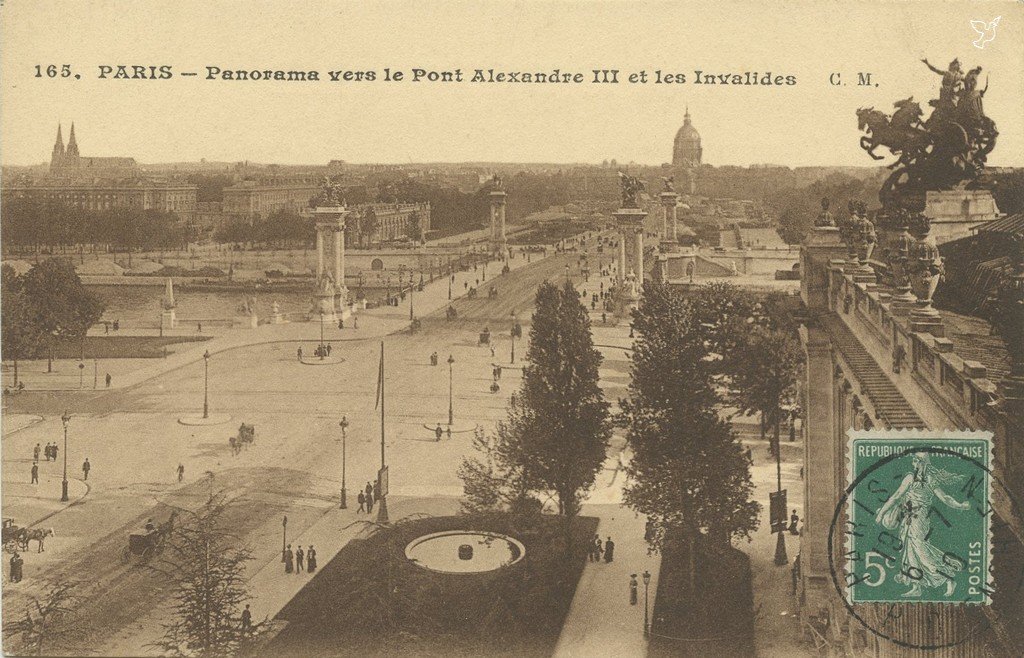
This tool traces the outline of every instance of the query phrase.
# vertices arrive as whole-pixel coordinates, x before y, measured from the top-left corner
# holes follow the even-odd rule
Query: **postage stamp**
[[[991,586],[992,444],[990,433],[972,432],[899,433],[874,430],[850,433],[848,457],[849,495],[846,508],[844,578],[848,603],[921,603],[986,604],[990,602]]]

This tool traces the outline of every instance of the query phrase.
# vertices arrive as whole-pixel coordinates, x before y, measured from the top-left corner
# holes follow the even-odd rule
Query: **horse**
[[[894,154],[899,155],[898,164],[908,164],[917,158],[931,142],[929,133],[917,127],[920,121],[921,109],[917,103],[908,99],[897,103],[898,110],[892,119],[884,113],[873,108],[862,108],[857,110],[858,128],[867,131],[867,135],[861,137],[860,146],[875,160],[881,160],[885,157],[873,153],[878,146],[885,146]]]
[[[173,532],[176,518],[178,513],[176,510],[172,510],[168,520],[158,525],[157,530],[162,540],[163,539],[170,536]]]
[[[239,439],[235,436],[231,436],[228,440],[233,455],[238,455],[241,449],[241,443]]]
[[[37,552],[44,552],[44,541],[47,536],[56,536],[52,528],[41,529],[43,528],[24,528],[21,534],[21,542],[25,550],[27,550],[29,541],[34,540],[38,542]]]

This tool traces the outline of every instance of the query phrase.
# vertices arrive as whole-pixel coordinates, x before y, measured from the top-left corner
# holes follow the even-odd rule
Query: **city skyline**
[[[656,166],[672,160],[672,140],[688,108],[703,139],[704,161],[713,165],[868,166],[874,164],[860,149],[855,109],[871,106],[891,113],[894,100],[933,98],[940,80],[918,61],[926,57],[942,69],[955,56],[968,68],[981,65],[992,83],[984,104],[1000,129],[999,143],[988,161],[991,166],[1023,165],[1024,131],[1018,107],[1024,88],[1018,65],[1024,58],[1024,30],[1009,11],[996,38],[983,49],[973,48],[969,21],[992,12],[991,5],[847,7],[842,14],[817,5],[796,10],[777,3],[764,6],[733,2],[729,13],[693,6],[588,4],[588,31],[577,31],[582,7],[563,4],[507,5],[451,4],[441,13],[424,4],[315,5],[287,26],[276,21],[272,4],[156,5],[148,12],[118,12],[114,5],[67,6],[59,3],[19,3],[6,3],[3,33],[9,54],[3,63],[2,159],[5,165],[32,165],[45,161],[57,122],[75,123],[88,134],[81,149],[93,156],[129,155],[144,163],[208,161],[314,164],[336,159],[379,164],[492,162],[517,163],[599,163],[607,159]],[[288,82],[204,80],[206,67],[264,70],[359,70],[464,70],[465,82]],[[468,82],[475,68],[537,72],[620,70],[620,84],[509,84]],[[792,76],[797,84],[731,86],[694,84],[694,72]],[[173,66],[170,80],[98,80],[99,66]],[[66,63],[83,76],[75,82],[35,78],[35,66]],[[159,38],[112,43],[99,37],[113,24],[126,34],[160,34]],[[244,40],[233,39],[233,22],[243,9],[256,20]],[[654,84],[656,71],[685,73],[686,84]],[[625,76],[643,70],[651,76],[647,84],[630,84]],[[872,73],[872,87],[855,84],[861,72]],[[829,75],[839,72],[846,86],[830,86]],[[68,25],[75,26],[75,39],[61,38]],[[196,12],[204,19],[180,28]]]

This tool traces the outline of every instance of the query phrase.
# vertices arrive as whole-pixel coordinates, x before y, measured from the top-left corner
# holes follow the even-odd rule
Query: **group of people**
[[[357,500],[359,506],[357,511],[368,514],[372,513],[375,502],[379,501],[381,494],[379,481],[373,484],[371,484],[368,480],[363,490],[358,493]],[[440,425],[437,430],[440,431]]]
[[[284,551],[284,555],[285,573],[301,573],[304,571],[311,573],[315,572],[317,568],[317,553],[311,544],[305,552],[300,544],[293,553],[290,543]]]
[[[614,555],[615,544],[610,536],[603,543],[599,535],[595,534],[594,538],[591,544],[588,557],[590,562],[600,562],[603,556],[604,562],[609,563],[613,561]]]
[[[49,460],[57,461],[59,448],[55,441],[52,443],[48,443],[45,447],[41,449],[39,444],[37,443],[33,451],[33,461],[38,462],[40,454],[42,450],[46,461],[51,461]]]

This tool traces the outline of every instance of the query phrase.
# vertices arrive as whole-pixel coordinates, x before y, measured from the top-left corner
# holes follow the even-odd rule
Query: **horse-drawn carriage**
[[[496,287],[493,286],[489,289],[488,294],[488,298],[490,299],[494,299],[498,297],[498,291]]]
[[[128,544],[122,552],[122,562],[128,564],[134,556],[143,562],[148,562],[153,556],[160,553],[167,538],[172,534],[177,513],[173,511],[166,522],[156,525],[149,521],[141,531],[130,533],[128,537]]]
[[[255,442],[255,428],[254,424],[247,424],[243,422],[240,426],[237,435],[229,438],[229,444],[234,454],[238,454],[244,446],[246,448]]]
[[[13,518],[7,517],[2,518],[2,542],[3,550],[7,552],[13,552],[17,550],[25,548],[24,534],[24,529],[16,525]]]

